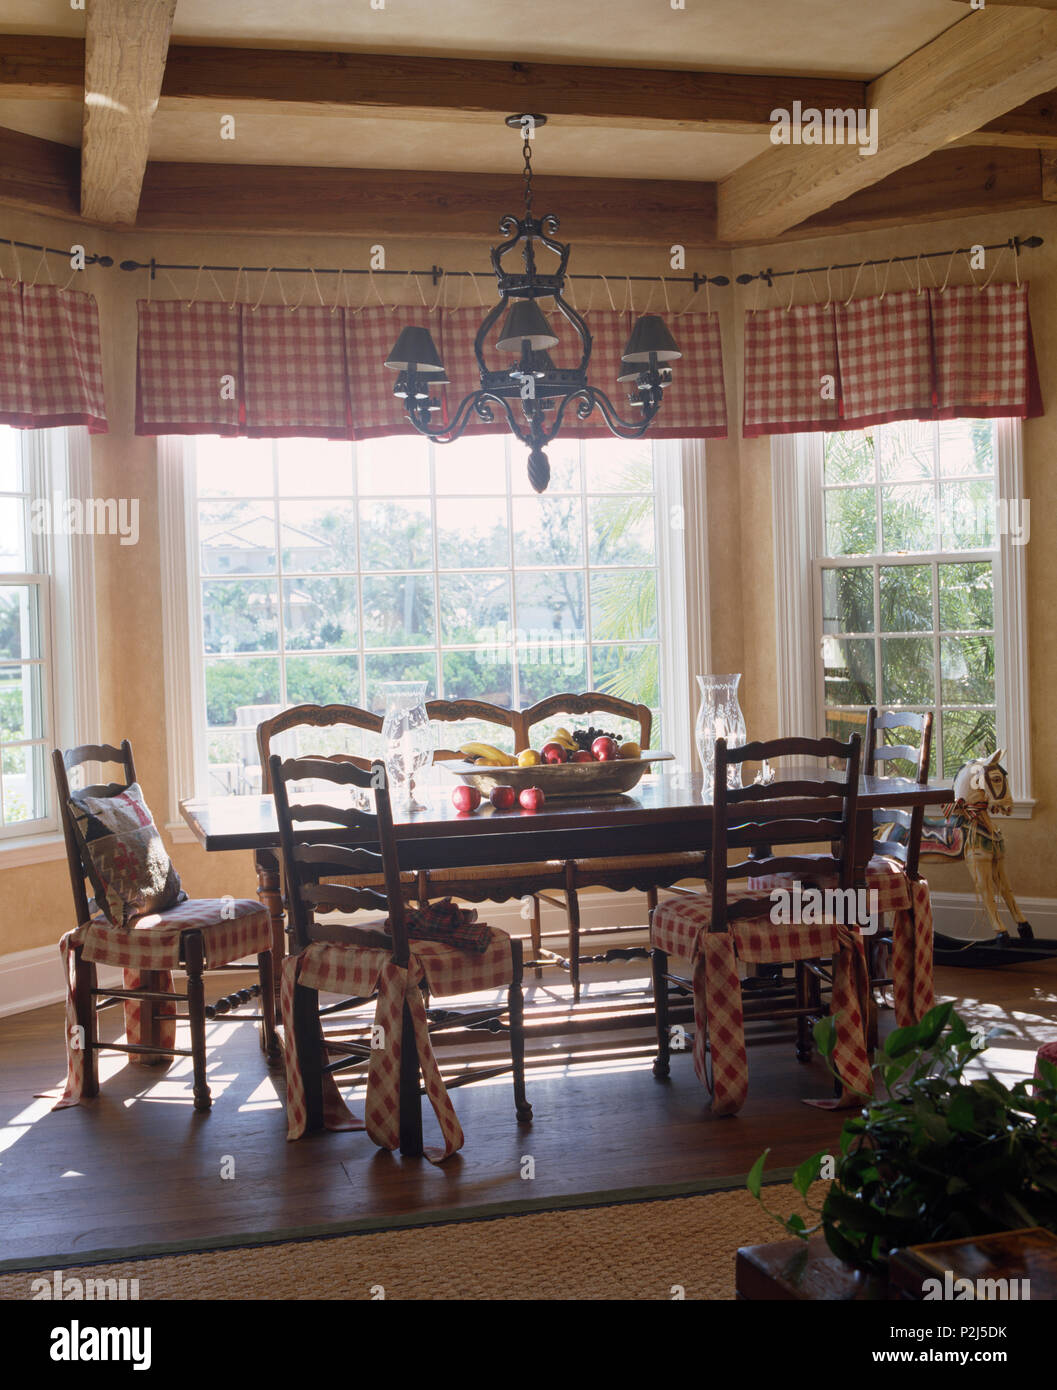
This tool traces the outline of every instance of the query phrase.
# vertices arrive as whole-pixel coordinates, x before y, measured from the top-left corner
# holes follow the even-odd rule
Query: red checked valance
[[[136,430],[138,434],[195,433],[265,437],[295,435],[342,439],[361,439],[411,430],[401,402],[392,395],[396,375],[382,365],[402,325],[420,325],[429,328],[446,364],[450,381],[443,394],[449,416],[464,396],[479,386],[472,343],[484,311],[479,308],[429,311],[424,308],[345,308],[230,305],[179,301],[140,301]],[[685,313],[670,322],[682,354],[651,435],[663,437],[725,437],[727,429],[719,317],[711,313]],[[616,378],[624,372],[619,358],[632,327],[632,314],[598,310],[586,316],[594,341],[589,380],[607,393],[627,420],[637,418]],[[609,432],[598,412],[584,425],[567,413],[561,432],[570,437],[609,437]],[[575,334],[568,327],[558,330],[562,345],[551,354],[557,366],[576,366]],[[498,408],[494,424],[472,423],[470,431],[507,433],[505,417]],[[486,349],[487,360],[498,366],[503,357]]]
[[[97,309],[94,296],[49,285],[31,285],[20,281],[0,280],[0,423],[24,430],[69,425],[86,425],[93,433],[107,430]]]
[[[744,436],[843,430],[894,420],[1005,416],[1025,418],[1043,414],[1029,315],[1027,285],[996,284],[894,293],[850,302],[750,311],[746,317],[744,353]]]

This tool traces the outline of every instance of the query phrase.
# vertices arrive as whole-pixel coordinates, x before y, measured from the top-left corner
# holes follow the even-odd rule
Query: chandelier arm
[[[492,248],[490,254],[493,271],[498,278],[504,274],[501,263],[503,257],[519,243],[523,235],[521,225],[518,219],[511,214],[506,214],[500,219],[499,230],[501,234],[508,235],[509,239]]]
[[[592,335],[583,316],[565,300],[564,296],[559,292],[554,295],[555,304],[565,319],[569,322],[580,339],[582,346],[582,354],[581,361],[577,370],[586,373],[593,348],[593,340]]]
[[[483,349],[486,336],[500,315],[506,303],[506,299],[500,298],[481,322],[474,339],[474,354],[479,369],[482,373],[489,370],[483,355]]]
[[[642,417],[636,421],[628,421],[622,418],[606,394],[597,388],[589,387],[588,391],[593,405],[598,407],[604,418],[607,426],[614,435],[621,438],[633,439],[641,437],[659,411],[662,403],[661,393],[658,389],[643,404]]]
[[[471,411],[486,423],[490,423],[495,419],[490,405],[497,403],[502,406],[511,430],[520,442],[526,445],[531,443],[530,436],[521,429],[507,399],[489,391],[479,390],[468,395],[461,401],[452,418],[446,425],[431,425],[427,418],[418,420],[408,411],[408,419],[417,432],[437,442],[452,442],[463,433],[468,423]]]
[[[560,242],[555,239],[555,235],[559,229],[560,223],[558,217],[553,214],[547,213],[539,221],[540,230],[536,234],[536,238],[554,254],[560,259],[555,275],[564,279],[571,248],[569,244]]]

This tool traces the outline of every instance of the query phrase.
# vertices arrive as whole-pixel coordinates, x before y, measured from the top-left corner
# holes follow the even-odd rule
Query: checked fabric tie
[[[411,1016],[419,1061],[429,1100],[441,1129],[444,1146],[423,1149],[426,1159],[438,1165],[462,1147],[464,1137],[433,1052],[421,988],[423,968],[412,953],[410,969],[395,965],[386,949],[355,949],[321,943],[310,946],[300,955],[283,961],[281,999],[286,1050],[288,1139],[297,1139],[306,1132],[307,1103],[294,1026],[294,994],[297,986],[337,993],[353,992],[366,998],[377,992],[373,1036],[382,1045],[372,1048],[369,1059],[365,1119],[355,1117],[342,1099],[333,1073],[322,1075],[323,1120],[326,1128],[333,1130],[365,1129],[377,1146],[393,1150],[399,1148],[400,1072],[403,1009],[406,1002]]]

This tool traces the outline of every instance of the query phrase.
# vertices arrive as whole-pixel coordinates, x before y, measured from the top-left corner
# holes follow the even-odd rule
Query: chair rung
[[[743,1016],[746,1022],[751,1020],[770,1021],[775,1021],[802,1018],[819,1018],[817,1006],[805,1006],[780,1009],[764,1009],[754,1010],[743,1006]]]
[[[206,1022],[210,1023],[229,1022],[263,1022],[263,1017],[258,1013],[248,1014],[231,1011],[221,1014],[210,1013],[210,1006],[206,1007]],[[163,1018],[183,1022],[191,1022],[191,1016],[187,1013],[176,1013],[169,1015],[164,1015]]]
[[[334,1004],[321,1007],[318,1012],[321,1018],[353,1007],[358,1007],[371,1002],[377,996],[351,997]]]
[[[461,1074],[451,1079],[444,1078],[445,1087],[449,1091],[463,1085],[505,1074],[512,1070],[512,1062],[507,1063],[488,1068],[484,1068],[465,1074]],[[420,1095],[426,1095],[425,1088],[420,1086]]]
[[[324,1074],[333,1074],[341,1070],[354,1067],[362,1067],[369,1059],[365,1057],[347,1056],[326,1064],[321,1069]]]
[[[184,994],[160,991],[134,991],[117,989],[103,990],[96,989],[92,991],[93,996],[106,996],[107,1002],[130,999],[137,1000],[187,1001],[188,996]]]
[[[117,1051],[134,1054],[189,1057],[193,1055],[190,1049],[184,1049],[161,1047],[143,1044],[132,1045],[109,1042],[93,1042],[90,1047],[95,1051]]]

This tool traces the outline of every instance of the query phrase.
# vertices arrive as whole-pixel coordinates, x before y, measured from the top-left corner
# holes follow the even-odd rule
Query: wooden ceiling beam
[[[146,168],[137,229],[246,233],[345,234],[352,236],[454,237],[499,238],[498,222],[503,215],[518,211],[522,193],[518,181],[508,176],[427,171],[151,163]],[[576,243],[672,244],[709,245],[715,238],[715,184],[690,182],[549,176],[537,184],[536,207],[560,215],[563,235]]]
[[[647,128],[766,134],[773,109],[804,105],[857,106],[864,101],[864,82],[839,79],[508,62],[362,53],[264,50],[171,44],[159,96],[162,110],[274,114],[297,113],[385,115],[401,118],[444,115],[445,119],[491,119],[522,109],[542,111],[570,125],[609,124],[618,128]],[[82,94],[83,44],[77,39],[0,35],[0,96],[79,100]]]
[[[77,218],[79,212],[80,152],[62,144],[0,127],[0,204],[21,208],[26,210]]]
[[[447,237],[462,236],[498,240],[498,217],[514,207],[519,191],[506,176],[251,166],[148,164],[137,229],[162,231],[320,235]],[[1038,206],[1057,197],[1057,159],[1038,151],[973,148],[941,151],[824,211],[774,240],[784,241]],[[680,182],[563,178],[540,181],[546,204],[562,218],[562,235],[577,243],[715,246],[715,185]],[[78,219],[79,152],[60,144],[0,128],[0,205]]]
[[[752,160],[721,181],[717,231],[724,242],[773,239],[794,226],[929,155],[1057,85],[1057,16],[1038,11],[989,8],[968,16],[869,85],[865,107],[876,119],[877,153],[863,154],[859,144],[779,145]]]
[[[811,217],[781,239],[800,239],[829,232],[854,232],[908,224],[981,215],[1043,205],[1042,157],[1038,151],[979,147],[939,151]]]
[[[0,34],[0,94],[3,98],[53,100],[82,100],[84,89],[84,40],[77,38]]]
[[[1036,97],[970,134],[952,143],[958,146],[991,146],[1017,148],[1057,149],[1057,91],[1048,91]]]
[[[115,224],[134,224],[149,151],[151,124],[161,88],[176,0],[87,0],[84,63],[84,109],[81,158],[81,213],[86,219]]]
[[[608,124],[623,128],[648,128],[743,133],[767,133],[774,107],[822,100],[852,104],[861,99],[866,85],[856,81],[630,68],[548,64],[374,54],[173,47],[160,100],[164,108],[246,111],[309,110],[410,116],[443,112],[447,119],[498,118],[519,110],[540,111],[569,125]]]

